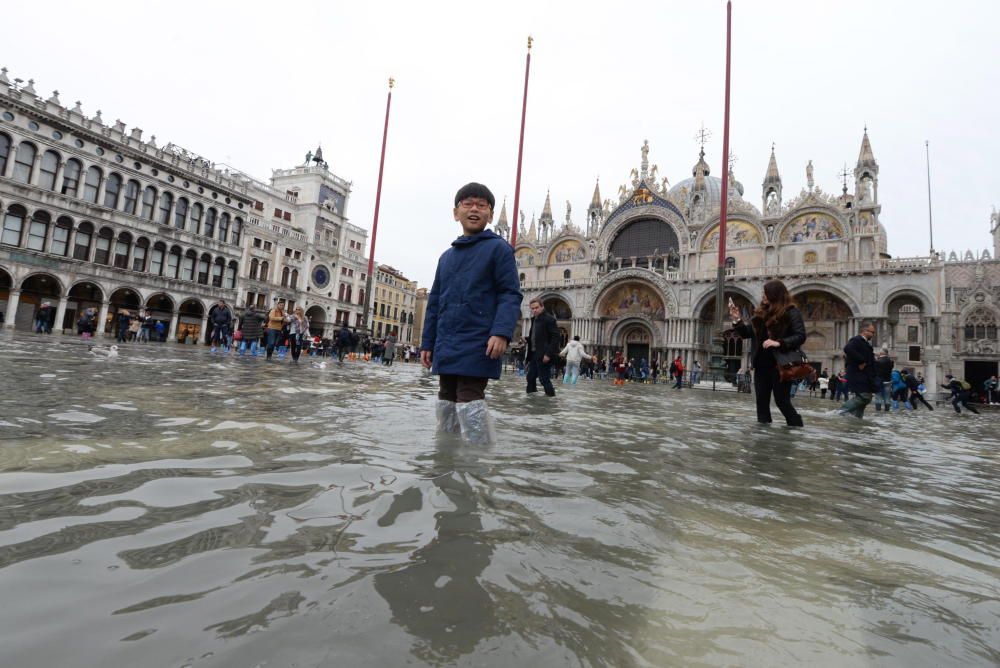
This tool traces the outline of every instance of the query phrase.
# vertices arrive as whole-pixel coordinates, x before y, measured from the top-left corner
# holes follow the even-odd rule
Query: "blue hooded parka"
[[[503,238],[487,229],[475,235],[458,237],[440,258],[428,300],[420,349],[432,351],[433,373],[499,379],[501,372],[501,360],[487,358],[486,349],[490,336],[502,336],[509,341],[521,311],[522,295],[513,250]]]

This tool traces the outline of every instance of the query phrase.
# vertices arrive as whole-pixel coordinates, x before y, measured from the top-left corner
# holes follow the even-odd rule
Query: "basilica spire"
[[[774,145],[773,143],[765,178],[762,184],[762,190],[763,202],[762,211],[764,211],[766,216],[770,216],[779,214],[781,205],[782,195],[782,182],[777,165]]]
[[[543,210],[539,219],[539,242],[546,243],[550,240],[554,223],[554,219],[552,211],[550,194],[547,190],[546,198],[543,206]]]
[[[866,127],[865,127],[857,164],[854,171],[855,179],[855,198],[856,206],[862,206],[875,207],[878,202],[878,178],[879,168],[874,156]]]
[[[509,239],[509,224],[506,206],[506,200],[504,199],[500,213],[495,226],[495,232],[505,239]]]
[[[587,212],[587,237],[594,238],[598,236],[604,213],[601,198],[599,187],[599,178],[595,184],[595,188],[592,199]]]

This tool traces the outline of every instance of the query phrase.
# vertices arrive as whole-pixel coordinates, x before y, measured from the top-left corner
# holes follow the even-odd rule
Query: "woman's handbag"
[[[806,355],[800,349],[785,351],[775,349],[773,352],[779,373],[781,382],[794,382],[807,378],[815,371],[814,367],[810,364]]]

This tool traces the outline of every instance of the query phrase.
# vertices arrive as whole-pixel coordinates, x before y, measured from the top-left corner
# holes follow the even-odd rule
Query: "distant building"
[[[373,297],[372,326],[376,337],[386,336],[392,332],[400,343],[411,342],[414,335],[414,325],[417,285],[415,281],[411,281],[396,269],[388,265],[382,264],[377,266]]]
[[[416,291],[416,296],[414,314],[414,320],[413,337],[410,342],[419,348],[422,341],[422,334],[425,320],[429,290],[426,288],[418,288]]]
[[[864,319],[876,322],[876,343],[888,345],[897,364],[924,373],[931,388],[948,373],[967,378],[977,389],[988,375],[996,374],[1000,360],[1000,260],[1000,214],[992,215],[993,252],[898,258],[890,257],[878,189],[879,168],[866,130],[853,174],[845,171],[841,194],[827,194],[814,184],[811,163],[806,167],[806,187],[788,201],[772,150],[761,188],[761,209],[743,198],[744,188],[729,171],[725,294],[747,312],[759,302],[764,281],[780,277],[788,286],[805,316],[808,338],[804,347],[817,367],[836,371],[844,368],[843,347]],[[641,162],[613,200],[603,199],[597,186],[578,227],[574,222],[569,202],[564,222],[555,221],[549,195],[538,218],[517,239],[515,254],[524,294],[521,335],[528,331],[528,299],[539,298],[556,318],[565,339],[578,334],[586,346],[605,357],[622,350],[627,357],[667,360],[680,356],[688,369],[696,359],[707,369],[713,332],[720,223],[721,179],[711,175],[703,150],[689,177],[670,185],[648,161],[649,143],[642,146]],[[731,372],[749,365],[749,352],[733,331],[726,334],[725,362]],[[495,224],[499,234],[510,236],[505,205]]]

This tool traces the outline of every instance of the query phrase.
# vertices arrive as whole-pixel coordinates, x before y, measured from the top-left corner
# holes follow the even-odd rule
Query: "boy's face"
[[[460,201],[454,210],[454,219],[462,225],[463,233],[467,235],[473,235],[483,231],[492,220],[492,209],[487,201],[481,198],[471,197]]]

